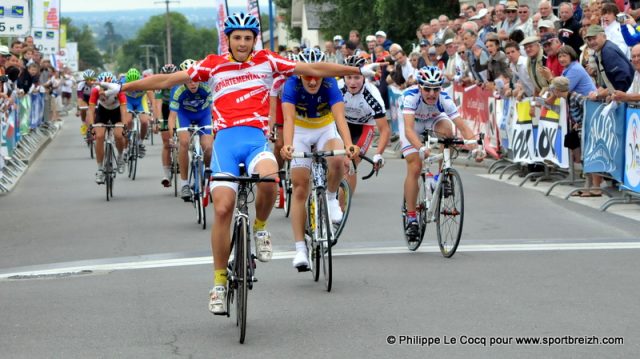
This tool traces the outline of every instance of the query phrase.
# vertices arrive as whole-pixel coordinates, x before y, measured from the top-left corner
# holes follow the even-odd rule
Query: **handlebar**
[[[343,150],[322,151],[310,152],[293,152],[292,157],[295,158],[311,158],[324,157],[337,156],[346,155],[347,151],[343,149]]]
[[[98,127],[105,128],[124,128],[125,126],[124,124],[120,123],[113,124],[109,124],[97,123],[99,124],[94,124],[90,125],[90,128],[94,128]]]
[[[380,165],[379,160],[377,164],[370,158],[365,155],[361,154],[360,157],[363,160],[370,163],[372,166],[370,173],[365,176],[362,177],[363,180],[366,180],[370,178],[375,174],[377,176],[380,168],[379,165]]]
[[[127,110],[127,114],[128,113],[135,115],[142,115],[140,114],[152,115],[151,112],[145,111],[139,111]]]
[[[250,176],[243,176],[221,175],[211,176],[210,179],[212,181],[220,181],[242,183],[250,183],[273,182],[277,182],[276,183],[280,181],[279,177],[260,177],[259,174],[253,174]]]
[[[481,133],[478,135],[479,139],[468,140],[455,137],[449,138],[442,138],[435,136],[430,133],[433,131],[425,130],[422,135],[423,135],[424,141],[430,145],[435,144],[442,144],[446,146],[459,145],[482,145],[484,138],[484,133]]]
[[[193,132],[211,129],[213,129],[213,126],[211,125],[207,125],[205,126],[190,126],[188,127],[174,128],[175,133],[176,132],[184,132],[186,131]]]

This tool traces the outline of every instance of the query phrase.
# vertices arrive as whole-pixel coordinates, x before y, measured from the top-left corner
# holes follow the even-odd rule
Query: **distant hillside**
[[[133,38],[137,32],[148,20],[151,16],[164,14],[164,7],[157,7],[157,8],[133,10],[104,11],[96,12],[64,12],[62,16],[71,18],[74,26],[83,27],[86,23],[99,38],[103,36],[105,31],[104,24],[109,21],[113,23],[116,33],[127,39]],[[179,8],[174,10],[183,14],[191,23],[198,27],[210,28],[215,27],[217,15],[214,7],[201,7],[197,8]],[[243,11],[243,8],[238,8],[230,7],[229,12]]]

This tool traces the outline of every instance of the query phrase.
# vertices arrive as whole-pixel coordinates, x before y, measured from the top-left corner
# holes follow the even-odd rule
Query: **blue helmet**
[[[235,13],[227,17],[224,23],[224,32],[227,36],[235,30],[251,30],[256,37],[260,31],[260,25],[259,20],[255,17],[251,15],[242,12],[238,13]]]
[[[114,75],[110,72],[103,72],[98,75],[97,80],[99,82],[105,82],[109,83],[111,82],[115,82],[116,79]]]

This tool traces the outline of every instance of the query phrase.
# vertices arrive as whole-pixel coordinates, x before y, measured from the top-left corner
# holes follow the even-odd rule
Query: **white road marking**
[[[17,267],[15,272],[5,273],[0,273],[0,280],[26,279],[44,276],[66,275],[76,273],[80,274],[84,271],[101,272],[107,272],[125,270],[175,267],[207,264],[212,265],[212,256],[163,259],[152,259],[126,262],[122,262],[122,258],[113,258],[113,263],[108,263],[109,259],[96,260],[96,264],[87,263],[82,265],[74,265],[71,261],[67,267],[63,262],[49,265],[56,268],[47,269],[44,265],[42,269],[21,271]],[[588,243],[535,243],[513,244],[466,244],[458,248],[458,252],[498,252],[521,251],[609,250],[640,249],[640,242],[590,242]],[[334,256],[394,254],[410,253],[406,247],[401,246],[397,247],[388,247],[341,249],[334,250]],[[276,252],[272,255],[274,260],[285,259],[293,259],[295,251],[285,251],[283,252]],[[424,245],[415,252],[428,253],[439,252],[439,248],[434,245]]]

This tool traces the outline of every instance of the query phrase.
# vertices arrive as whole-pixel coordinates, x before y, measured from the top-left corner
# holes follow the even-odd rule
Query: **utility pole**
[[[146,53],[144,57],[145,57],[146,61],[146,69],[150,68],[150,59],[152,56],[150,53],[150,49],[154,47],[158,47],[158,45],[157,45],[144,44],[139,46],[146,49]],[[156,54],[152,55],[155,56],[155,55]]]
[[[171,29],[170,25],[169,6],[170,3],[179,3],[179,1],[173,0],[163,0],[161,1],[155,1],[156,4],[159,4],[164,3],[166,6],[166,12],[165,16],[166,22],[167,46],[167,63],[173,63],[172,61],[171,48]]]

